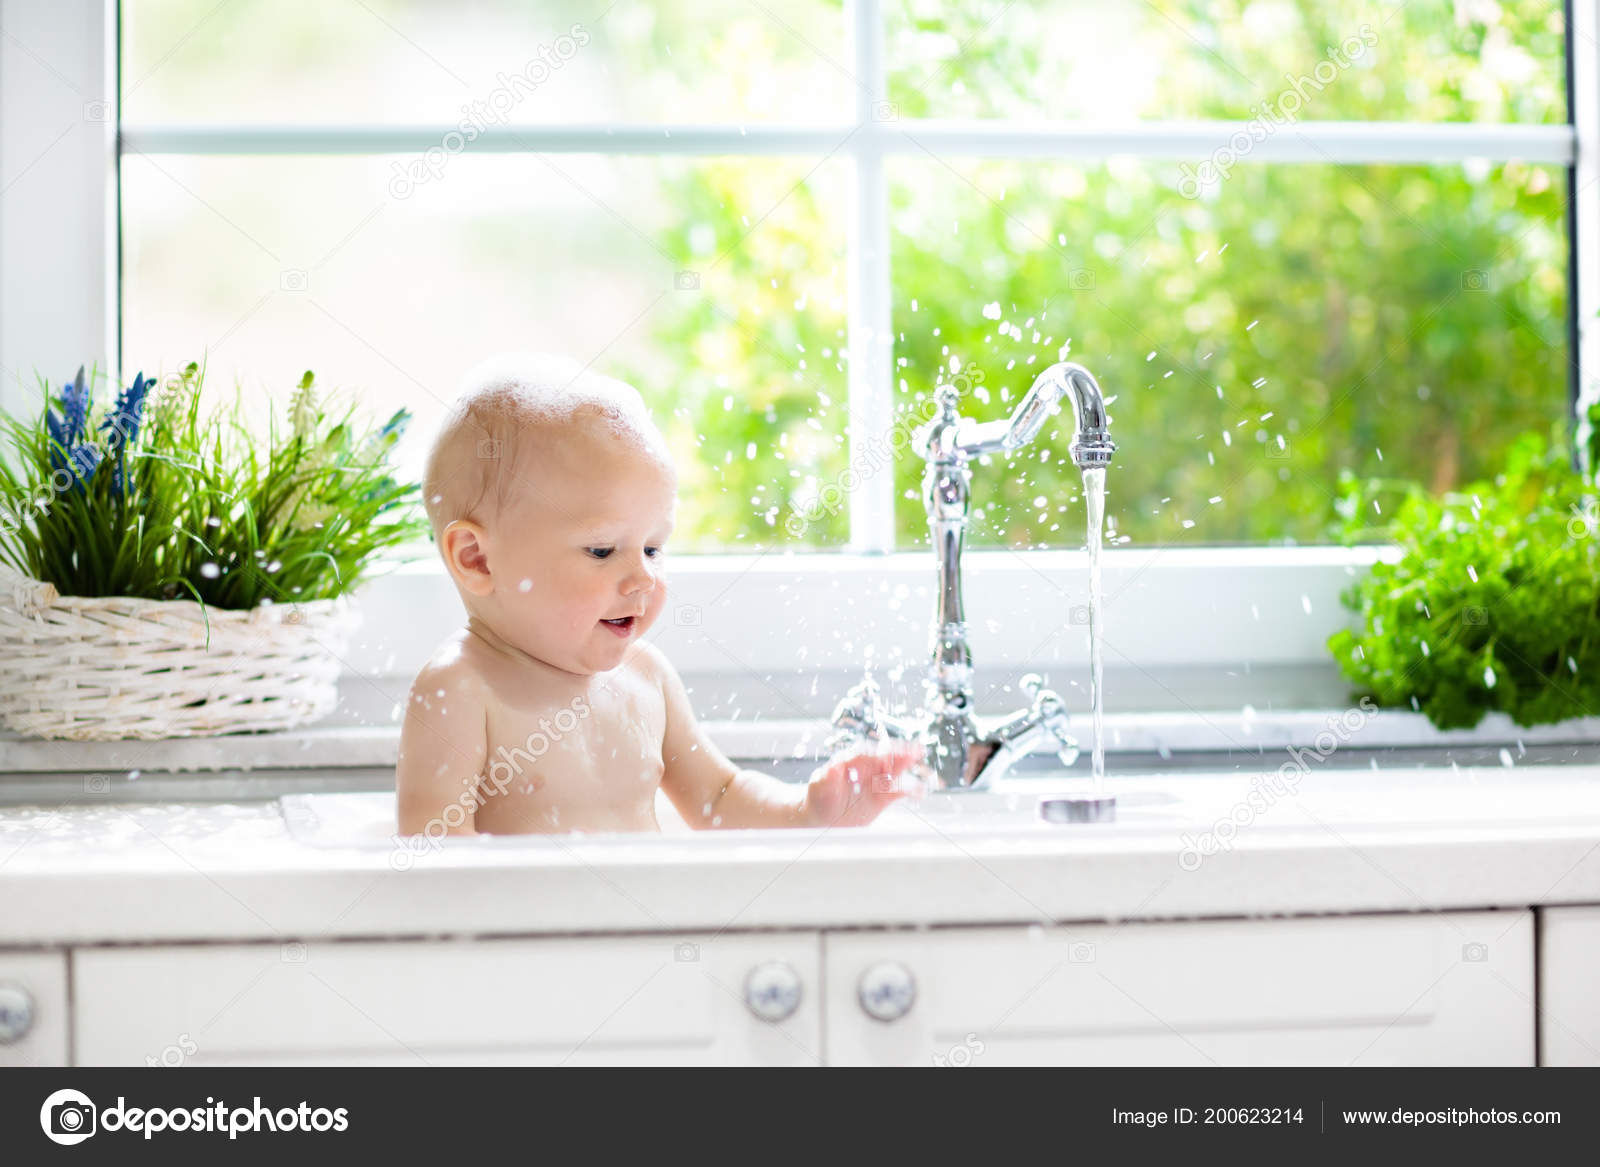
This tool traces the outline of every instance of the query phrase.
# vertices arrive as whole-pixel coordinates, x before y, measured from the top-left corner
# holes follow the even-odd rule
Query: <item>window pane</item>
[[[128,157],[124,163],[124,365],[131,371],[175,368],[207,351],[213,382],[285,394],[304,369],[314,369],[323,383],[359,387],[377,408],[410,407],[419,416],[406,443],[407,468],[419,472],[425,442],[465,368],[493,352],[526,348],[567,353],[638,387],[675,450],[682,495],[674,548],[706,550],[784,541],[782,507],[844,470],[844,233],[838,216],[848,200],[840,165],[782,159],[664,159],[471,155],[452,160],[448,174],[399,200],[390,196],[391,158]],[[847,515],[821,515],[805,532],[805,542],[823,547],[846,539]]]
[[[1107,513],[1120,537],[1144,544],[1325,540],[1339,469],[1416,479],[1440,489],[1496,472],[1506,445],[1526,429],[1546,429],[1564,415],[1569,389],[1564,169],[1511,163],[1500,167],[1242,166],[1211,196],[1189,200],[1174,192],[1174,166],[1118,160],[1099,166],[907,162],[893,166],[894,290],[900,405],[926,414],[930,387],[971,362],[985,378],[963,396],[962,411],[984,420],[1006,416],[1063,345],[1102,382],[1118,452],[1107,477]],[[1072,423],[1069,406],[1022,453],[974,469],[975,543],[1077,547],[1085,541],[1080,479],[1065,457]],[[927,539],[918,461],[898,468],[897,537],[903,545]]]
[[[891,99],[902,116],[1091,119],[1101,121],[1184,117],[1263,118],[1270,124],[1317,119],[1557,123],[1566,121],[1563,5],[1557,0],[1148,0],[1109,4],[1103,0],[885,0]]]
[[[836,1],[798,0],[778,8],[732,0],[617,0],[478,0],[468,4],[432,0],[230,0],[141,0],[122,4],[122,86],[124,119],[130,122],[360,123],[367,122],[493,125],[508,122],[820,120],[848,116],[853,102],[842,14]]]

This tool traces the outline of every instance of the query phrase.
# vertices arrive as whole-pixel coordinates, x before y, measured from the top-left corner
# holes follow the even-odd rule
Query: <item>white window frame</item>
[[[246,128],[118,123],[116,0],[0,0],[0,316],[0,402],[16,405],[16,375],[48,370],[53,379],[88,359],[116,372],[119,319],[118,153],[418,153],[440,141],[446,126]],[[1194,159],[1207,156],[1245,126],[1243,122],[1195,121],[1097,125],[901,119],[888,115],[879,0],[853,0],[847,9],[857,90],[853,119],[840,124],[523,126],[479,136],[472,150],[701,155],[827,155],[849,160],[854,182],[849,219],[848,390],[852,444],[891,425],[894,383],[886,158],[895,154],[1000,157]],[[675,618],[663,618],[659,640],[686,673],[860,665],[861,646],[831,631],[860,627],[862,611],[873,611],[877,660],[924,659],[932,613],[932,557],[893,551],[894,478],[876,474],[852,495],[849,545],[841,552],[678,556],[673,570]],[[1121,548],[1107,552],[1108,638],[1122,650],[1122,667],[1278,664],[1333,668],[1324,641],[1345,620],[1337,593],[1382,552],[1372,547]],[[1581,404],[1600,399],[1600,78],[1600,0],[1575,0],[1570,6],[1571,126],[1307,122],[1256,145],[1242,162],[1425,163],[1515,159],[1575,167],[1576,303]],[[1083,552],[979,550],[967,555],[968,612],[978,669],[1084,668],[1082,644],[1074,637],[1043,638],[1062,608],[1087,594]],[[408,677],[460,609],[440,565],[430,561],[376,581],[361,598],[385,646],[355,651],[350,671],[369,677]],[[773,589],[782,584],[787,611],[808,613],[805,659],[797,659],[796,626],[771,620]],[[909,598],[888,610],[881,598],[904,584]],[[715,637],[688,617],[725,619]],[[56,75],[56,85],[39,85],[39,68]],[[38,130],[46,125],[62,130],[54,144]],[[728,661],[727,644],[740,645],[736,665]]]

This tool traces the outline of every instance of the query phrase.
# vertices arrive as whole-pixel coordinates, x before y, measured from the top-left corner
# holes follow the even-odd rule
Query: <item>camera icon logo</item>
[[[1094,963],[1096,959],[1096,946],[1089,942],[1075,942],[1069,945],[1068,956],[1069,963]]]
[[[502,439],[484,438],[477,441],[476,452],[478,459],[499,460],[503,454],[503,443]]]
[[[97,1110],[94,1103],[82,1092],[71,1089],[60,1089],[49,1095],[41,1106],[40,1119],[42,1130],[51,1141],[61,1145],[75,1145],[94,1135],[97,1129]]]
[[[105,122],[110,120],[110,103],[105,100],[94,100],[83,103],[83,117],[86,122]]]
[[[1091,269],[1074,269],[1069,274],[1069,288],[1074,291],[1093,290],[1096,286],[1096,273]]]
[[[307,954],[305,944],[300,942],[291,942],[281,945],[280,953],[282,963],[305,963]]]
[[[287,292],[296,293],[305,292],[308,288],[308,273],[301,269],[284,269],[280,274],[280,290]]]
[[[1488,614],[1486,608],[1474,606],[1465,609],[1463,615],[1463,623],[1467,625],[1479,626],[1488,624]]]
[[[701,609],[695,605],[679,605],[675,610],[675,623],[680,626],[691,627],[698,627],[701,623]]]
[[[1069,621],[1072,626],[1089,626],[1091,617],[1090,608],[1086,605],[1076,605],[1069,610]]]
[[[698,272],[689,270],[681,270],[675,273],[674,282],[674,289],[680,291],[695,291],[701,288],[700,276]]]
[[[1273,440],[1269,440],[1266,444],[1265,452],[1268,459],[1277,460],[1288,460],[1291,455],[1290,446],[1287,439],[1280,436]]]
[[[894,102],[884,101],[874,102],[873,111],[873,117],[875,121],[884,122],[898,120],[899,116],[898,106]]]
[[[1470,269],[1462,272],[1461,283],[1463,290],[1474,291],[1486,290],[1488,285],[1487,272],[1479,269]]]
[[[1574,540],[1582,539],[1594,534],[1600,519],[1591,505],[1587,503],[1581,507],[1575,503],[1569,507],[1572,517],[1567,524],[1567,531],[1570,538]]]
[[[1462,946],[1462,961],[1470,963],[1483,963],[1488,961],[1488,946],[1481,942],[1470,942]]]
[[[105,775],[90,775],[85,777],[83,781],[85,794],[109,794],[109,778]]]
[[[700,950],[698,944],[685,942],[681,942],[674,945],[673,952],[674,961],[678,963],[691,963],[698,962]]]

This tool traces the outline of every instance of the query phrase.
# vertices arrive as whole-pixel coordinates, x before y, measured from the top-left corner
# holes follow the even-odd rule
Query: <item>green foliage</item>
[[[139,379],[95,425],[91,393],[81,376],[58,398],[65,421],[53,411],[47,384],[40,418],[0,418],[7,451],[0,463],[0,560],[73,596],[128,596],[160,600],[190,598],[225,609],[333,598],[353,590],[383,553],[421,539],[426,530],[415,511],[416,484],[401,484],[390,475],[390,456],[410,415],[399,410],[380,429],[361,423],[353,404],[337,397],[323,399],[309,371],[297,385],[286,422],[273,411],[265,444],[245,422],[240,393],[220,408],[203,406],[204,370],[194,363],[158,387]],[[111,424],[131,399],[121,426]]]
[[[1398,561],[1373,565],[1370,574],[1347,590],[1343,602],[1363,617],[1362,630],[1337,632],[1328,643],[1345,675],[1381,705],[1418,708],[1439,728],[1469,727],[1497,709],[1525,727],[1590,714],[1600,708],[1600,521],[1589,484],[1576,469],[1559,427],[1549,443],[1536,434],[1519,436],[1507,451],[1505,469],[1498,477],[1437,496],[1414,484],[1344,476],[1339,507],[1347,542],[1382,534],[1399,545]],[[1379,527],[1364,526],[1367,516],[1392,514],[1392,521]]]

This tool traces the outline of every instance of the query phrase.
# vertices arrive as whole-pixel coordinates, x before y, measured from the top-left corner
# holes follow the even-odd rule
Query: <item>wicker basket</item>
[[[328,715],[336,705],[338,676],[353,624],[352,610],[344,599],[259,607],[246,611],[205,608],[195,601],[61,597],[52,584],[32,580],[0,565],[0,726],[25,735],[78,740],[158,739],[292,728]]]

